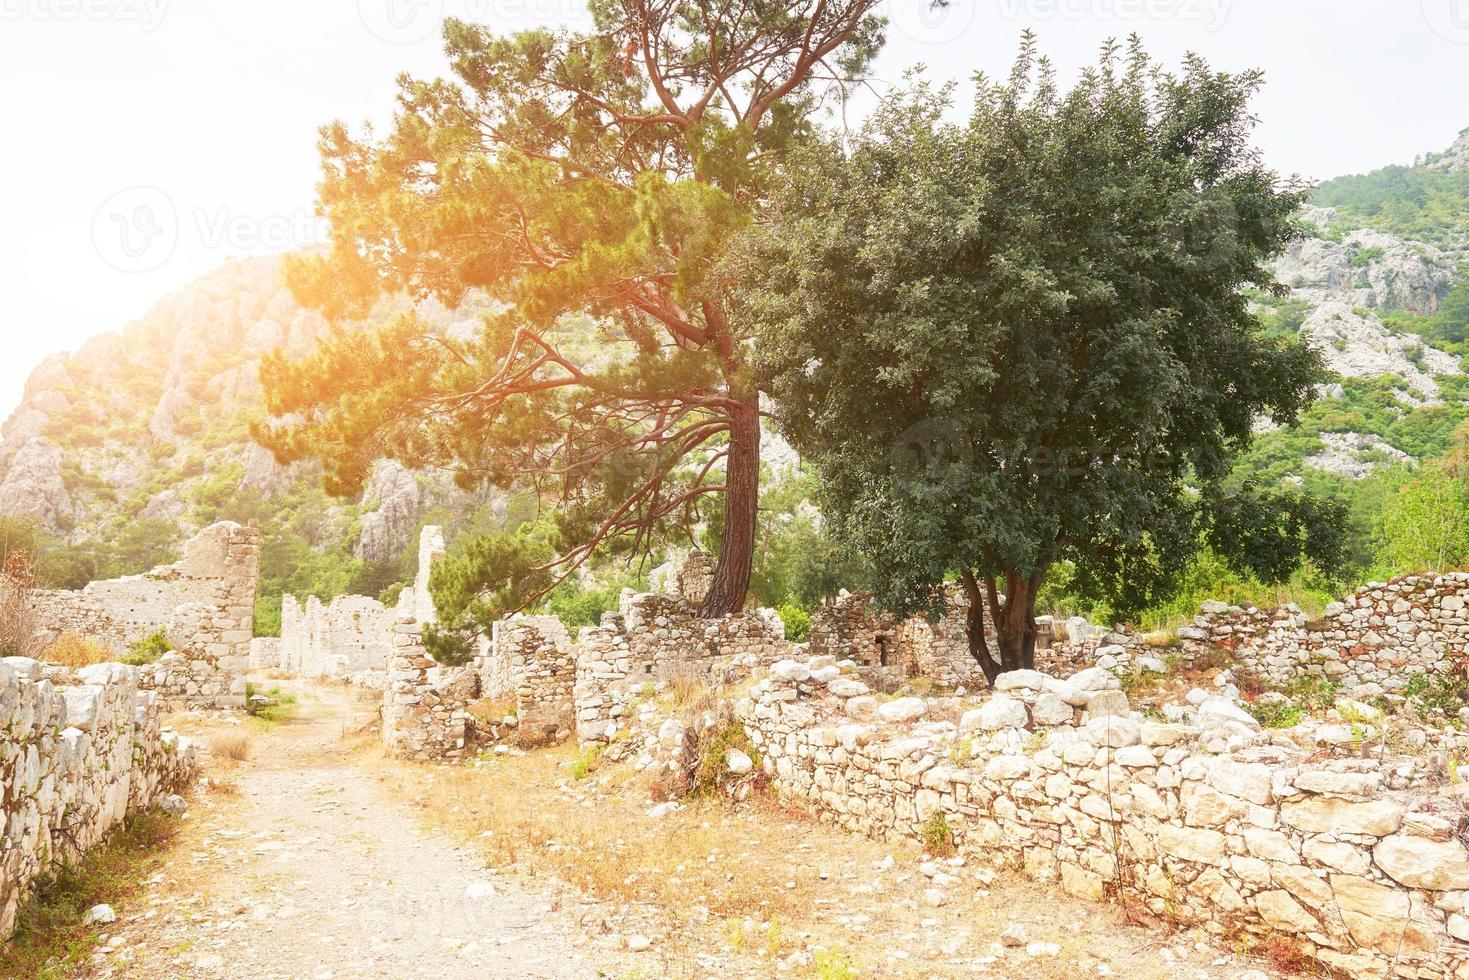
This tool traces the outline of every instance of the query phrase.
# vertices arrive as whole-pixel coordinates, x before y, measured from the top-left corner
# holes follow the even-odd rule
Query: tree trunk
[[[1036,630],[1034,611],[1042,575],[1028,577],[1016,572],[1005,573],[1006,590],[1002,598],[993,579],[985,579],[982,592],[979,582],[972,573],[964,571],[963,579],[970,606],[967,622],[969,650],[992,687],[1000,674],[1023,669],[1034,669],[1035,658]],[[996,650],[991,651],[985,632],[985,607],[993,620]]]
[[[700,615],[711,618],[741,612],[748,593],[754,551],[759,498],[760,454],[761,433],[758,394],[752,394],[744,399],[740,408],[730,414],[730,439],[726,464],[726,480],[724,526],[719,558],[711,586],[702,606]]]

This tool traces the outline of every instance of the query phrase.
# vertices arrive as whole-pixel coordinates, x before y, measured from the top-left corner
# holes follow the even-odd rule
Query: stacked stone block
[[[1178,633],[1184,653],[1196,656],[1226,651],[1233,662],[1250,669],[1274,684],[1283,685],[1308,674],[1329,677],[1360,698],[1401,691],[1413,675],[1464,669],[1469,637],[1469,573],[1415,575],[1367,586],[1328,608],[1320,620],[1311,620],[1293,604],[1271,611],[1206,603],[1200,616]]]
[[[184,545],[182,561],[134,576],[91,583],[79,591],[36,591],[32,603],[48,642],[64,632],[76,633],[121,655],[133,643],[163,629],[175,651],[139,674],[140,686],[157,689],[169,707],[243,708],[258,582],[260,529],[223,521],[204,530]]]
[[[467,708],[478,682],[469,668],[448,669],[438,664],[424,648],[422,640],[423,625],[410,617],[402,617],[397,624],[383,692],[382,738],[391,756],[413,760],[449,760],[465,758],[472,753],[473,719]]]
[[[1095,674],[1063,681],[1032,672],[1001,676],[1002,693],[966,712],[961,723],[922,720],[929,706],[919,698],[882,704],[825,659],[777,664],[738,710],[776,791],[809,804],[825,821],[881,839],[918,838],[941,817],[962,851],[1005,859],[1036,877],[1093,900],[1113,892],[1136,896],[1156,913],[1225,934],[1241,928],[1259,934],[1287,934],[1332,968],[1352,976],[1464,976],[1469,967],[1469,858],[1460,830],[1464,807],[1456,786],[1441,786],[1409,757],[1330,758],[1257,733],[1249,720],[1224,710],[1200,712],[1200,726],[1154,721],[1130,714],[1124,696]]]
[[[124,818],[191,781],[197,773],[195,750],[189,741],[160,730],[157,694],[138,688],[138,670],[114,662],[89,666],[65,678],[76,683],[60,685],[47,678],[48,666],[26,658],[8,658],[0,666],[0,800],[4,832],[0,842],[0,941],[9,936],[32,882],[56,863],[73,859],[91,847]],[[49,670],[60,678],[66,671]]]

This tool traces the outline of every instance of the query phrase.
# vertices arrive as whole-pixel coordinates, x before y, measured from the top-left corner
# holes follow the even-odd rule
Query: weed
[[[923,826],[921,833],[924,852],[939,857],[950,857],[956,852],[952,831],[942,811],[935,811]]]
[[[746,946],[747,937],[743,920],[732,917],[725,920],[725,928],[729,948],[736,951],[741,950]]]
[[[234,731],[215,734],[208,739],[208,746],[211,754],[217,758],[228,759],[238,762],[248,760],[251,750],[250,738],[247,733]]]
[[[64,632],[44,653],[41,659],[57,665],[76,668],[104,662],[112,659],[112,654],[107,649],[72,632]]]
[[[1411,676],[1402,690],[1409,703],[1422,715],[1438,713],[1452,717],[1469,701],[1469,683],[1456,672],[1438,674],[1418,673]]]
[[[697,762],[690,793],[694,797],[711,795],[717,792],[728,771],[726,757],[729,750],[738,749],[750,757],[754,764],[754,771],[758,771],[761,759],[742,723],[729,717],[722,722],[710,726],[700,737],[696,753]]]
[[[766,950],[773,957],[779,954],[783,946],[783,935],[780,921],[777,916],[772,915],[768,923],[766,934]]]
[[[578,754],[570,763],[570,770],[574,779],[581,780],[595,772],[601,765],[604,748],[601,744],[592,744],[582,748]]]
[[[1284,976],[1299,975],[1305,973],[1311,964],[1310,959],[1298,943],[1283,937],[1275,937],[1268,940],[1263,951],[1265,958],[1275,972]]]
[[[852,961],[838,949],[820,950],[814,956],[814,967],[818,980],[854,980],[859,975]]]
[[[1247,705],[1249,713],[1259,722],[1262,727],[1278,729],[1291,728],[1299,724],[1306,716],[1305,709],[1290,700],[1281,699],[1269,701],[1260,701]]]
[[[965,765],[971,760],[973,749],[973,740],[968,737],[960,736],[951,746],[949,755],[951,762],[957,765]]]
[[[1284,692],[1294,701],[1311,711],[1324,710],[1334,704],[1340,693],[1340,685],[1323,675],[1309,674],[1294,678],[1286,687]]]

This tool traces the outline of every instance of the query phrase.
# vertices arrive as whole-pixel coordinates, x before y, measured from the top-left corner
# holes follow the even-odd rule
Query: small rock
[[[753,770],[753,761],[747,753],[737,748],[729,748],[725,754],[725,760],[728,771],[734,775],[745,775]]]
[[[160,805],[160,809],[164,812],[171,815],[181,815],[186,812],[188,808],[188,804],[186,800],[177,794],[171,794],[164,799]]]
[[[625,946],[631,952],[641,952],[649,950],[652,946],[652,942],[648,937],[640,935],[632,935],[625,938]]]
[[[493,886],[486,882],[476,882],[467,886],[464,892],[464,897],[473,900],[481,900],[495,897],[495,890]]]
[[[115,910],[109,904],[99,904],[90,908],[83,919],[86,924],[110,924],[115,922],[117,918]]]
[[[928,888],[923,893],[923,898],[926,904],[935,908],[943,906],[946,902],[946,897],[943,891],[938,888]]]
[[[1000,940],[1003,946],[1014,948],[1025,946],[1028,942],[1024,926],[1019,922],[1010,924],[1000,933]]]

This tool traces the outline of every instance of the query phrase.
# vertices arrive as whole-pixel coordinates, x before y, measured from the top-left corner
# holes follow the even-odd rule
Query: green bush
[[[785,635],[787,640],[797,643],[805,642],[809,635],[811,617],[805,610],[791,602],[782,603],[776,610],[785,626]]]
[[[173,649],[164,631],[160,629],[146,637],[131,644],[127,653],[120,659],[123,663],[136,666],[151,664]]]

